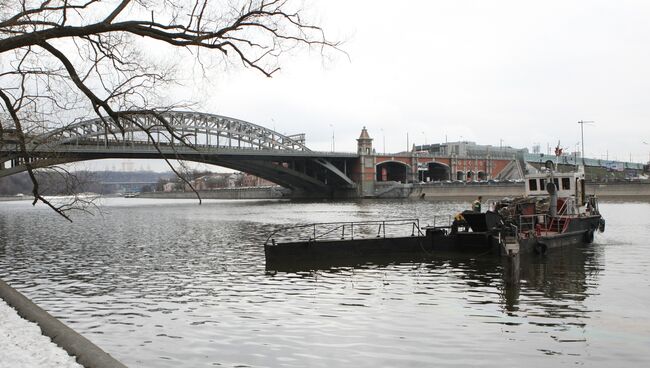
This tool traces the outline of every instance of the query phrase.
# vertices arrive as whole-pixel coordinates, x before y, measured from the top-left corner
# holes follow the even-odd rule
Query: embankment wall
[[[414,184],[409,197],[440,198],[474,198],[480,195],[487,199],[496,199],[504,197],[524,195],[524,184],[504,184],[474,185],[470,184],[462,185]],[[587,194],[595,194],[601,198],[617,198],[650,197],[650,183],[609,183],[605,184],[587,184]]]
[[[284,190],[278,187],[268,187],[254,188],[231,188],[207,191],[198,191],[202,199],[269,199],[282,198]],[[193,192],[149,192],[140,194],[140,198],[196,198],[196,194]]]

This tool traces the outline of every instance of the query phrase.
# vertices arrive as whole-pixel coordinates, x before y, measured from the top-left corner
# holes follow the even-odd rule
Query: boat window
[[[547,180],[543,179],[538,180],[540,181],[539,186],[540,190],[544,190],[546,185],[546,181]]]
[[[537,180],[535,179],[529,179],[529,190],[532,191],[536,191],[537,189]]]
[[[553,178],[553,182],[555,186],[555,189],[558,190],[560,189],[559,182],[558,178]]]
[[[571,181],[570,178],[562,178],[562,188],[563,190],[567,190],[570,189],[570,185]]]

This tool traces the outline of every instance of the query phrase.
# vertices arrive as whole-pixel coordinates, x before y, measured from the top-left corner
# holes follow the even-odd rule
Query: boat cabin
[[[562,173],[558,172],[549,171],[526,175],[525,190],[525,197],[544,197],[555,196],[560,199],[571,199],[577,207],[583,206],[586,202],[585,177],[584,171]],[[549,185],[554,183],[554,189]]]

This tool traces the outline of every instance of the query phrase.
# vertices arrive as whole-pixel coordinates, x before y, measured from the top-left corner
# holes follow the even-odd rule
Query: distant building
[[[210,176],[206,175],[195,179],[191,182],[195,190],[205,190],[209,189],[209,185],[208,183]]]
[[[277,184],[250,174],[239,172],[233,173],[214,173],[202,176],[190,181],[194,189],[203,191],[206,190],[213,190],[221,188],[253,187],[262,186],[272,186]],[[190,185],[185,185],[185,190],[187,191],[191,190]]]
[[[528,149],[526,148],[521,149],[508,146],[479,145],[474,142],[466,141],[460,141],[456,142],[450,142],[431,144],[426,145],[414,146],[414,150],[418,152],[426,152],[436,156],[448,156],[465,157],[478,158],[482,157],[501,158],[514,158],[517,154],[528,153]]]
[[[241,185],[244,187],[251,187],[268,186],[272,186],[276,185],[276,184],[272,182],[256,176],[250,174],[244,173],[244,174],[242,178]]]
[[[228,176],[227,179],[227,186],[228,188],[232,188],[240,186],[241,181],[241,177],[244,175],[242,173],[236,172],[238,173],[233,173]]]

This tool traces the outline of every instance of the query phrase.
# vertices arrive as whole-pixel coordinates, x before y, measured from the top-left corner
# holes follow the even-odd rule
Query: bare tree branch
[[[107,136],[125,135],[125,123],[143,132],[154,145],[160,156],[181,179],[192,186],[169,161],[179,158],[166,156],[149,128],[139,125],[137,116],[153,115],[172,140],[185,147],[194,147],[186,135],[180,134],[162,113],[177,103],[164,100],[160,93],[174,83],[176,66],[150,60],[139,39],[145,39],[156,45],[189,53],[205,72],[204,57],[212,57],[231,63],[239,63],[268,77],[280,70],[279,56],[297,46],[316,47],[322,52],[327,49],[338,50],[339,43],[328,40],[321,28],[303,20],[303,11],[291,0],[165,0],[161,1],[131,0],[19,0],[19,6],[7,1],[0,1],[0,109],[9,116],[4,121],[0,115],[0,147],[4,142],[8,129],[15,130],[20,160],[24,163],[32,182],[35,201],[43,202],[65,217],[69,208],[54,205],[42,197],[32,161],[43,158],[34,156],[29,147],[48,142],[36,142],[37,133],[56,127],[63,127],[93,115],[100,118]],[[51,157],[51,162],[62,162],[61,158]],[[57,174],[68,175],[65,170]]]

